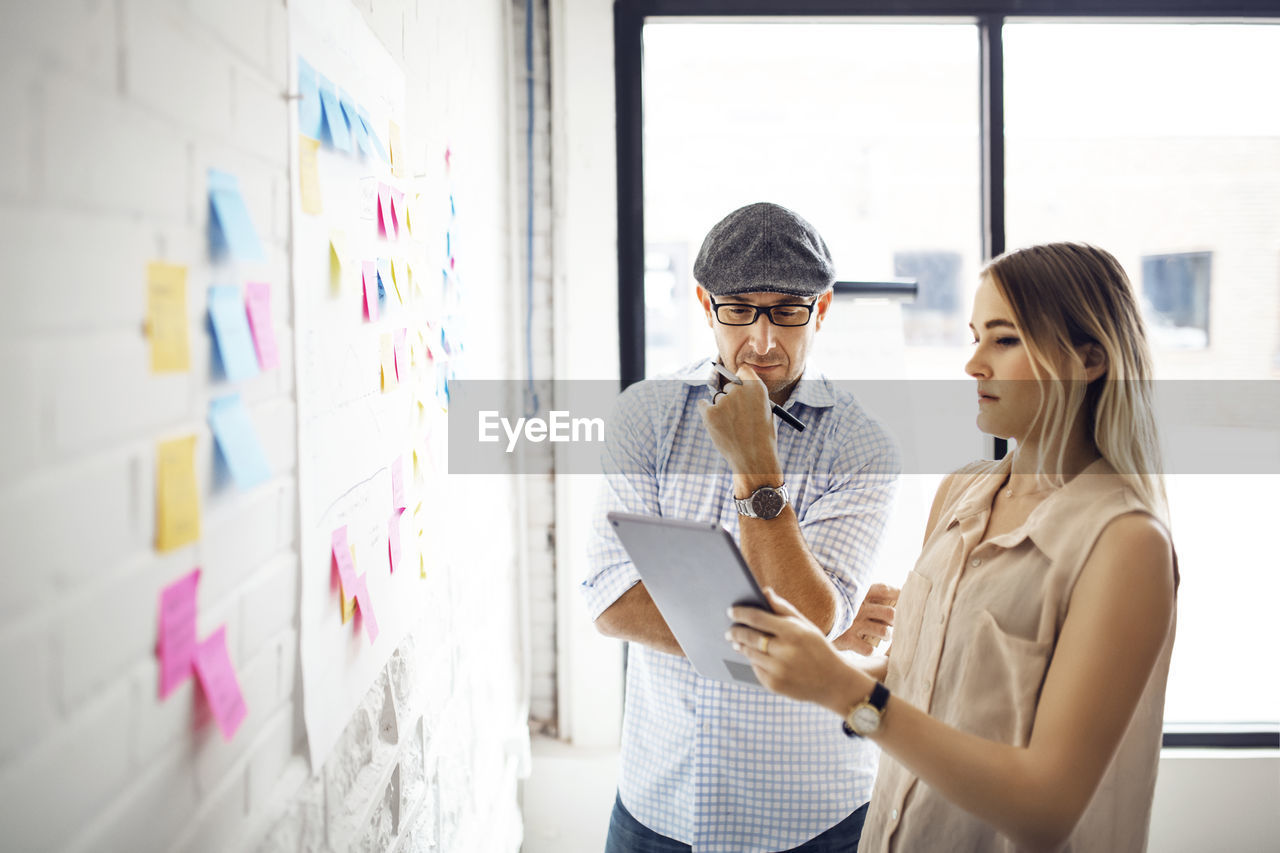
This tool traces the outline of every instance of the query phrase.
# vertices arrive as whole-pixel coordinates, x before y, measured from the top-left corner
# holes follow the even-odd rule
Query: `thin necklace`
[[[1019,495],[1015,495],[1012,487],[1005,488],[1005,497],[1011,499],[1018,497],[1023,497],[1041,494],[1047,492],[1054,490],[1057,486],[1050,486],[1045,488],[1027,492],[1025,492]]]

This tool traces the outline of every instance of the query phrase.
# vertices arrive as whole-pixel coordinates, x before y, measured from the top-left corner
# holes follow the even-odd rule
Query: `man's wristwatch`
[[[785,507],[790,499],[784,483],[778,487],[764,486],[757,489],[746,499],[734,499],[739,514],[747,517],[763,519],[772,519],[777,517]]]
[[[890,692],[884,684],[877,681],[870,695],[851,709],[844,719],[842,729],[848,737],[867,736],[877,731],[880,726]]]

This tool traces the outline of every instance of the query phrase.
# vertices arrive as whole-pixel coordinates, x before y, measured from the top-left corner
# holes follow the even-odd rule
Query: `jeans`
[[[691,846],[658,834],[642,824],[629,813],[618,796],[615,800],[604,853],[691,853]],[[854,853],[858,846],[869,804],[864,804],[839,823],[807,842],[784,853]]]

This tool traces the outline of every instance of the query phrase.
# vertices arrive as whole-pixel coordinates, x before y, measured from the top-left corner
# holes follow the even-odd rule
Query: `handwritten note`
[[[211,211],[211,239],[214,255],[219,256],[227,253],[241,260],[262,260],[264,256],[261,244],[240,191],[236,177],[221,171],[209,169],[208,180]]]
[[[343,272],[347,256],[347,240],[345,232],[334,228],[330,233],[330,288],[333,295],[340,294],[342,287]]]
[[[389,188],[391,201],[392,215],[398,231],[404,229],[406,223],[405,216],[405,196],[404,192],[393,187]]]
[[[258,370],[258,360],[248,322],[247,310],[237,286],[210,286],[208,293],[208,305],[209,315],[223,371],[227,379],[234,381],[257,375]]]
[[[360,575],[356,581],[352,596],[359,611],[359,619],[363,624],[371,644],[376,641],[379,631],[379,627],[367,585],[367,575]]]
[[[164,588],[161,592],[158,633],[156,650],[160,665],[159,696],[163,699],[191,675],[197,643],[197,588],[201,570],[196,568]]]
[[[355,581],[354,550],[349,546],[347,525],[344,525],[331,533],[331,541],[332,571],[339,583],[349,586]]]
[[[184,371],[189,370],[190,364],[186,293],[187,267],[159,262],[152,262],[147,265],[148,303],[147,329],[151,345],[151,368],[153,372]]]
[[[395,365],[398,378],[403,381],[409,368],[409,364],[406,352],[406,345],[407,329],[402,328],[394,330],[393,335],[393,341],[395,356]]]
[[[317,86],[316,73],[311,65],[299,56],[298,65],[298,81],[299,99],[298,108],[300,133],[319,141],[323,130],[322,107]]]
[[[375,149],[381,159],[386,163],[390,162],[386,150],[377,134],[373,123],[370,117],[363,107],[357,107],[357,111]]]
[[[379,236],[389,239],[395,239],[397,235],[390,191],[389,186],[384,183],[378,183],[378,199],[377,222]]]
[[[407,282],[403,281],[406,274],[406,262],[402,259],[394,258],[390,258],[391,276],[392,282],[397,300],[400,304],[404,304],[404,294],[407,293]]]
[[[278,366],[278,353],[271,316],[270,303],[270,285],[263,282],[248,282],[245,286],[247,316],[259,364],[262,369],[270,369]]]
[[[405,498],[403,470],[403,456],[398,456],[392,461],[390,470],[392,490],[392,508],[398,512],[403,511],[407,506]]]
[[[339,92],[339,101],[344,114],[361,153],[369,156],[375,152],[368,133],[355,105],[344,93]]]
[[[378,295],[381,309],[386,300],[388,285],[391,277],[389,260],[384,258],[376,258],[376,266],[378,281]]]
[[[352,150],[349,130],[346,119],[343,114],[332,83],[322,75],[318,75],[317,81],[322,107],[326,137],[336,149],[348,152]]]
[[[302,212],[309,214],[322,214],[323,208],[318,163],[319,140],[299,135],[299,182]]]
[[[157,515],[156,548],[162,552],[172,550],[197,540],[200,534],[199,503],[194,461],[196,435],[160,442],[157,449]]]
[[[397,387],[398,381],[395,366],[394,347],[392,335],[384,332],[380,337],[381,386],[384,391]]]
[[[378,276],[375,261],[365,260],[362,264],[362,282],[364,318],[371,321],[377,321],[379,314],[378,287]]]
[[[406,173],[405,153],[402,145],[400,128],[396,122],[389,122],[389,137],[390,157],[393,175],[403,178]]]
[[[239,393],[211,400],[208,419],[219,450],[238,487],[243,490],[251,488],[267,480],[270,476],[270,466]]]
[[[397,510],[390,515],[388,541],[390,564],[390,571],[394,573],[400,561],[401,549],[401,540],[400,531],[402,512]]]
[[[247,710],[235,670],[228,653],[226,642],[226,626],[222,625],[199,644],[195,658],[195,669],[209,706],[225,740],[231,741],[247,714]]]

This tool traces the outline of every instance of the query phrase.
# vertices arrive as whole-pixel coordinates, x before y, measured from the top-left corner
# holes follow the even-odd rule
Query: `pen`
[[[771,405],[773,413],[790,426],[798,431],[804,431],[806,427],[804,423],[775,403]],[[743,384],[742,380],[717,361],[712,364],[719,374],[732,383],[739,385]]]

